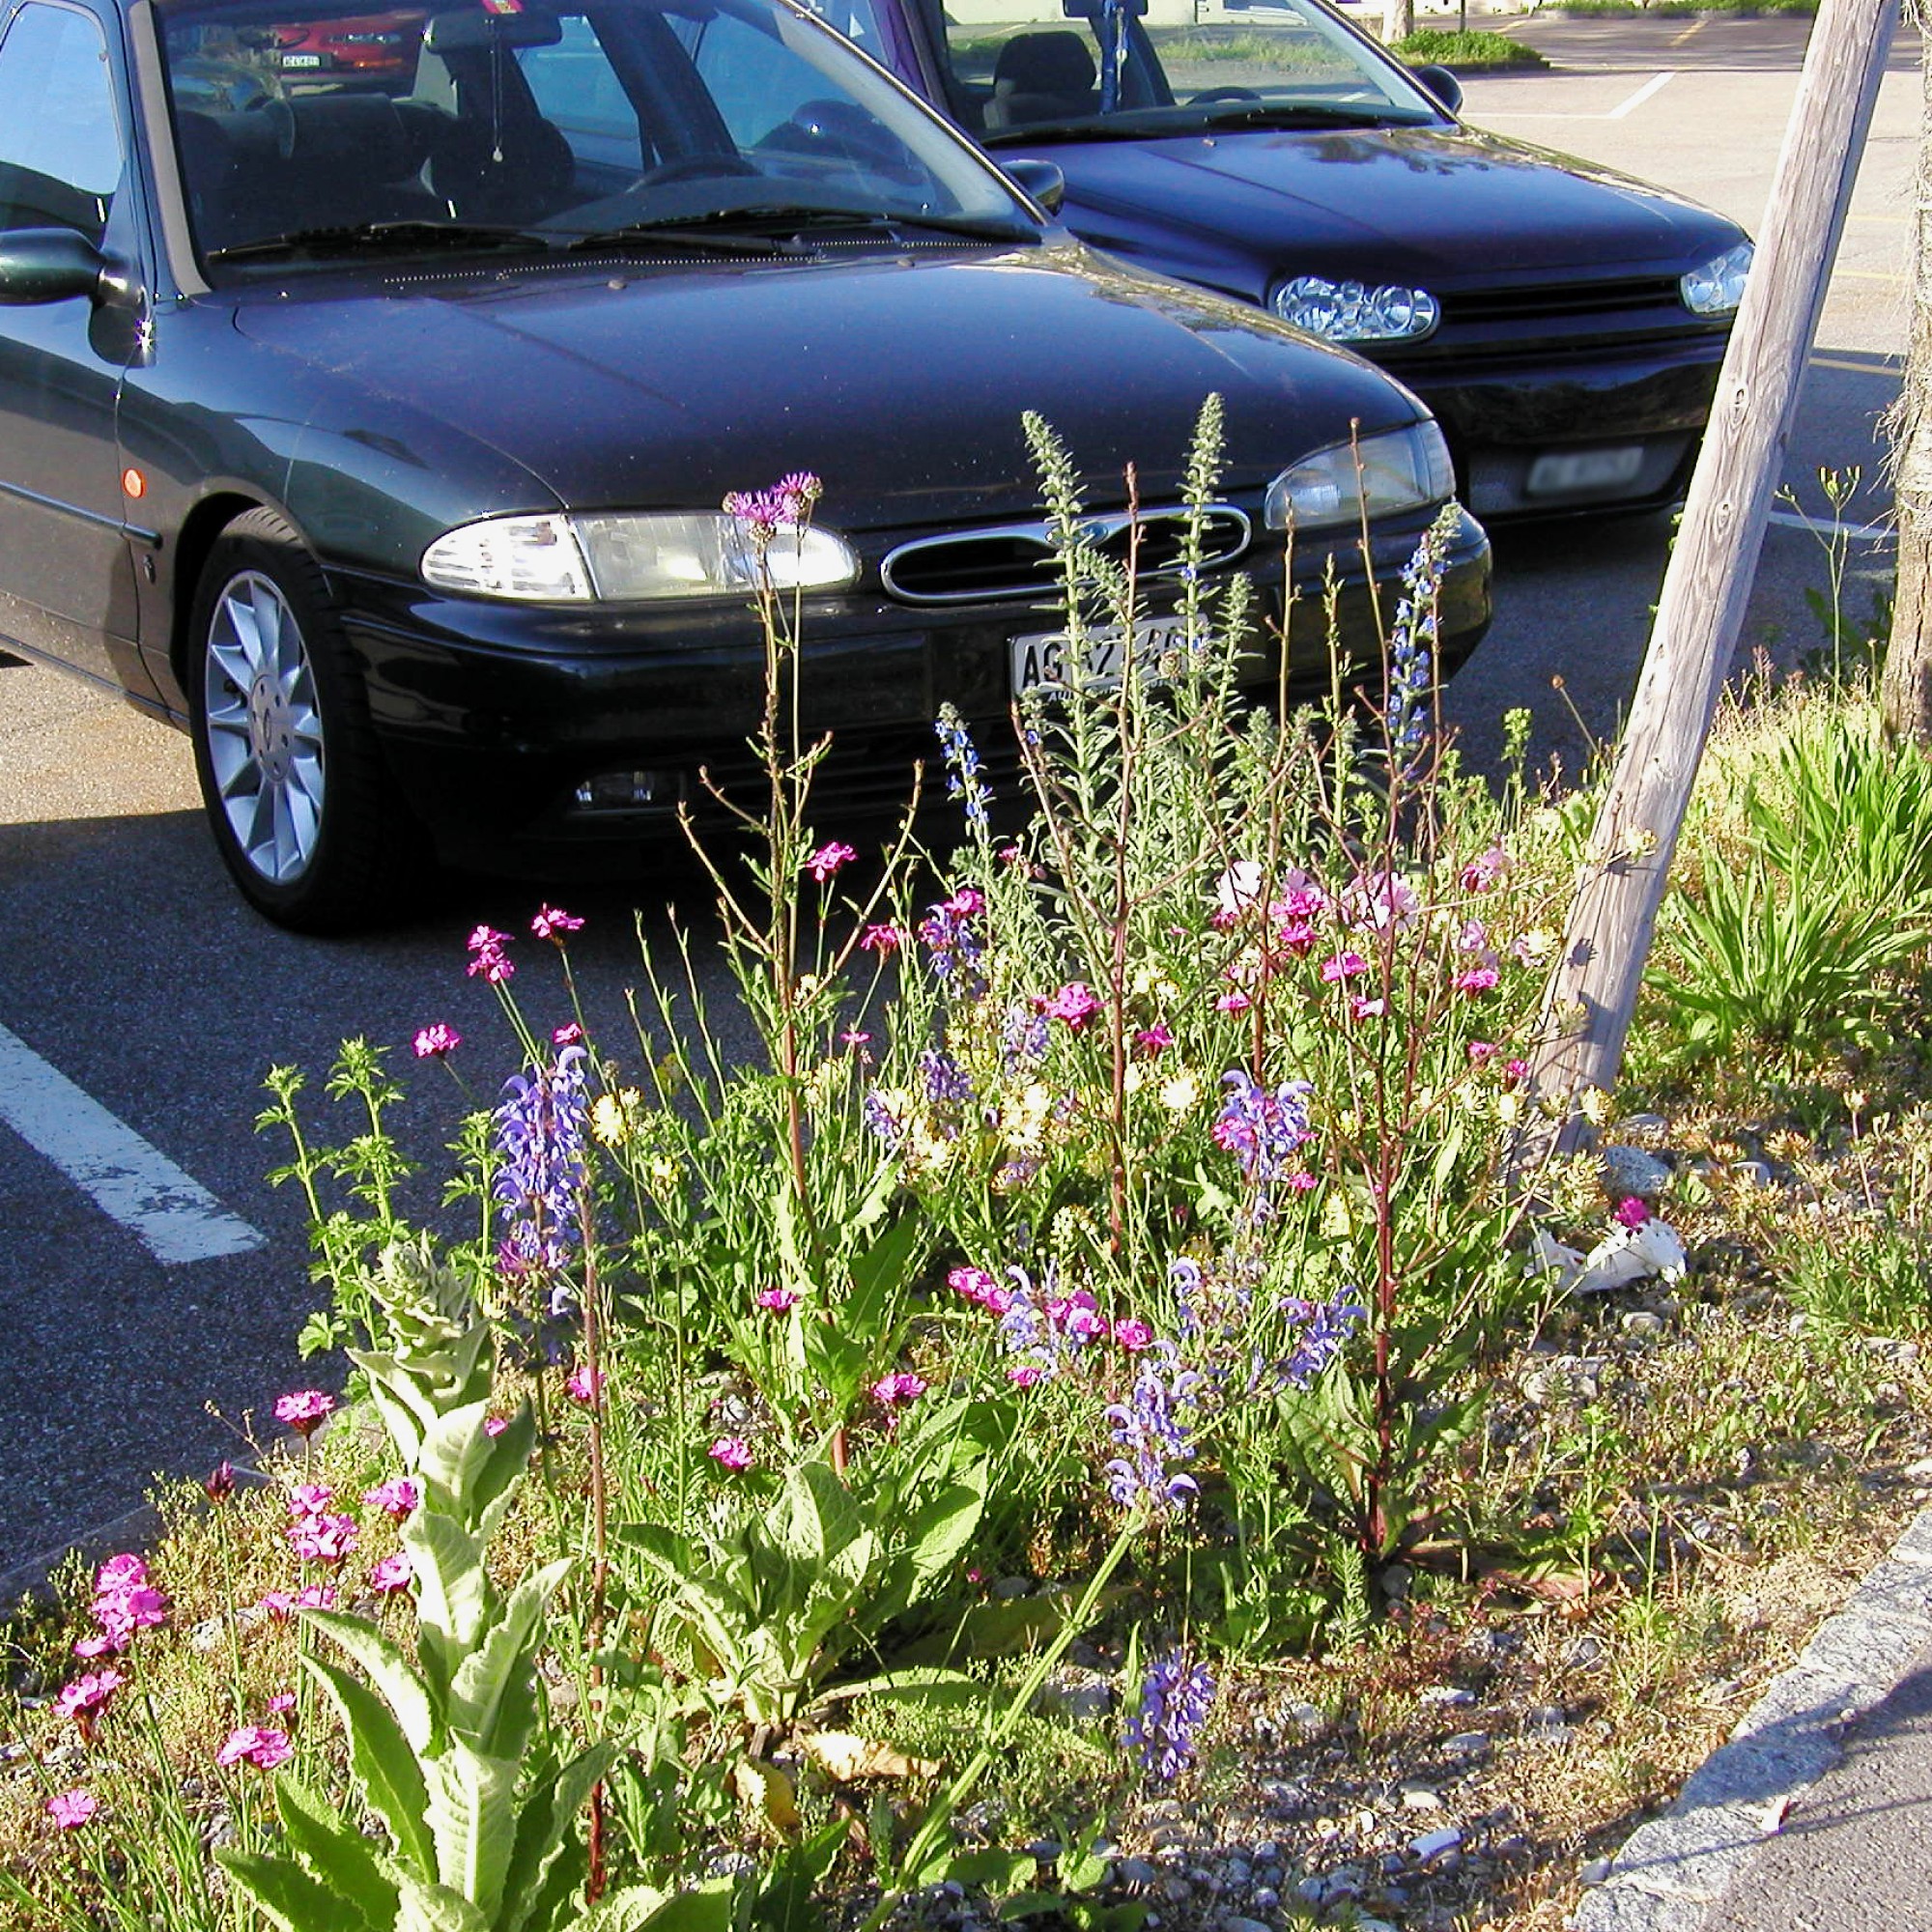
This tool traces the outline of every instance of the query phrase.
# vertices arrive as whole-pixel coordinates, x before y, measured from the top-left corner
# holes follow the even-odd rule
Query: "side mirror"
[[[0,304],[24,305],[47,303],[82,297],[97,300],[122,273],[98,247],[78,232],[65,227],[0,231]]]
[[[1463,92],[1457,76],[1448,69],[1439,65],[1428,64],[1409,69],[1410,77],[1419,83],[1452,114],[1460,110],[1463,98]]]
[[[1049,215],[1057,214],[1064,205],[1065,188],[1065,173],[1058,165],[1048,160],[1025,157],[1002,161],[1001,165],[1009,179]]]

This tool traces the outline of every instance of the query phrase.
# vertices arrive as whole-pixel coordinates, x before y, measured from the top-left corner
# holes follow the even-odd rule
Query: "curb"
[[[1841,1739],[1849,1724],[1887,1699],[1932,1638],[1932,1508],[1918,1516],[1838,1612],[1822,1624],[1804,1650],[1689,1779],[1668,1814],[1640,1826],[1614,1855],[1606,1880],[1588,1893],[1568,1922],[1577,1932],[1697,1932],[1750,1861],[1758,1844],[1776,1833],[1790,1806],[1843,1757]]]

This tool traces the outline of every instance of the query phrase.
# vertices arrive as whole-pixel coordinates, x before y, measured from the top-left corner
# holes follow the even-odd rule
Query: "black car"
[[[1048,544],[1019,424],[1037,410],[1087,465],[1099,533],[1125,540],[1123,466],[1136,462],[1144,558],[1158,592],[1191,423],[1208,391],[1225,397],[1229,436],[1221,500],[1208,516],[1215,566],[1281,582],[1285,526],[1294,525],[1294,649],[1319,646],[1321,570],[1337,552],[1345,642],[1373,653],[1372,577],[1391,583],[1453,484],[1440,433],[1412,394],[1369,365],[1219,299],[1117,268],[1042,225],[1039,210],[910,95],[787,0],[485,0],[420,15],[407,94],[384,77],[285,85],[278,51],[336,17],[311,0],[10,0],[0,17],[0,641],[99,681],[191,732],[214,838],[244,895],[272,919],[317,929],[355,922],[405,878],[420,844],[501,870],[638,865],[706,769],[729,776],[760,713],[763,665],[748,530],[720,504],[795,469],[822,472],[826,489],[810,530],[772,549],[803,596],[803,726],[835,731],[847,794],[902,793],[942,701],[975,721],[1005,717],[1016,686],[1052,675]],[[1488,540],[1463,518],[1441,590],[1444,660],[1470,649],[1489,619]]]
[[[1462,125],[1459,83],[1439,68],[1408,72],[1322,0],[822,0],[831,15],[1002,159],[1044,157],[1064,171],[1065,222],[1083,239],[1139,264],[1259,306],[1324,339],[1352,345],[1410,384],[1441,421],[1456,458],[1464,500],[1484,521],[1656,507],[1682,496],[1751,255],[1747,238],[1728,219],[1633,179]]]

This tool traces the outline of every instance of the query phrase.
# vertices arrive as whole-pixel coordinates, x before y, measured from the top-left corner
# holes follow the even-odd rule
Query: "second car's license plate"
[[[1551,496],[1614,488],[1634,480],[1641,469],[1645,451],[1640,444],[1577,451],[1546,453],[1535,460],[1528,470],[1525,488],[1529,496]]]
[[[315,69],[321,66],[321,56],[317,54],[287,54],[282,57],[281,64],[284,69]]]
[[[1064,688],[1068,682],[1068,639],[1064,632],[1018,637],[1010,642],[1012,690],[1015,696],[1034,688]],[[1092,628],[1087,635],[1087,660],[1083,681],[1089,687],[1108,688],[1120,683],[1126,652],[1122,627],[1110,625]],[[1185,626],[1179,617],[1144,618],[1133,627],[1133,659],[1142,671],[1151,670],[1183,641]]]

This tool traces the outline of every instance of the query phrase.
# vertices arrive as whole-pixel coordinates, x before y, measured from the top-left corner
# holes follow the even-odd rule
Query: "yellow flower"
[[[646,1177],[652,1185],[661,1192],[668,1191],[678,1180],[678,1169],[675,1160],[668,1154],[659,1153],[650,1157],[645,1168]]]
[[[1503,1093],[1496,1097],[1496,1120],[1506,1125],[1515,1123],[1520,1116],[1522,1109],[1521,1097],[1514,1093]]]
[[[1610,1112],[1610,1097],[1601,1088],[1585,1087],[1577,1097],[1577,1105],[1585,1120],[1593,1126],[1602,1126],[1608,1120]]]
[[[1553,952],[1557,943],[1556,936],[1546,927],[1533,927],[1523,932],[1517,941],[1514,949],[1524,963],[1535,964],[1548,958]]]
[[[590,1122],[593,1136],[604,1145],[615,1148],[631,1137],[636,1129],[638,1116],[642,1104],[642,1095],[636,1088],[628,1088],[614,1094],[609,1093],[598,1095],[591,1105]]]
[[[1199,1103],[1202,1091],[1199,1077],[1190,1070],[1184,1069],[1164,1083],[1159,1092],[1160,1104],[1168,1111],[1178,1117],[1187,1114]]]

